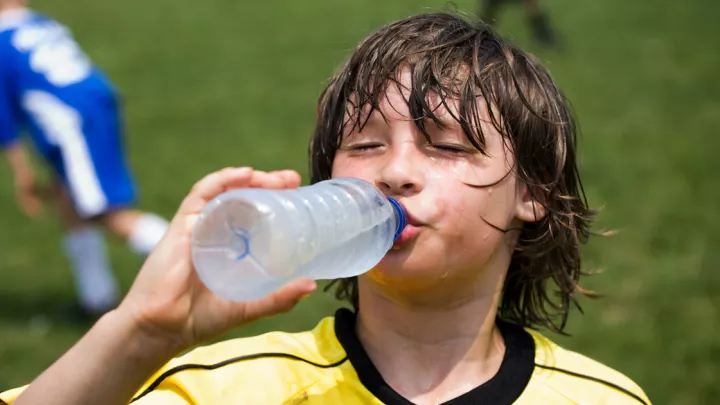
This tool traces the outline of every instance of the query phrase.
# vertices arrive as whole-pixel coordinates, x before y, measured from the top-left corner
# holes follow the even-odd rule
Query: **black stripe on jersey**
[[[608,381],[599,378],[586,375],[567,370],[539,364],[535,364],[536,367],[559,372],[575,377],[584,379],[592,381],[599,383],[623,393],[635,399],[639,402],[644,405],[649,405],[642,398],[630,391],[626,389]]]
[[[211,365],[197,364],[185,364],[174,367],[164,372],[156,379],[139,395],[132,399],[131,403],[136,401],[145,396],[154,390],[165,380],[171,376],[186,370],[214,370],[224,366],[240,362],[264,358],[278,358],[304,362],[319,368],[331,368],[339,366],[347,361],[347,356],[334,363],[328,364],[319,364],[301,357],[286,353],[258,353],[256,354],[235,357]]]

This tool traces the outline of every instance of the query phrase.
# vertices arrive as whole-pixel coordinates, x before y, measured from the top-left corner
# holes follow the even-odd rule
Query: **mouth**
[[[398,237],[393,243],[392,250],[398,250],[414,241],[417,237],[419,233],[421,228],[424,224],[416,217],[404,206],[407,217],[407,224],[401,233]]]
[[[398,250],[409,244],[416,239],[420,231],[420,226],[411,224],[409,223],[403,230],[398,238],[393,242],[392,250]]]

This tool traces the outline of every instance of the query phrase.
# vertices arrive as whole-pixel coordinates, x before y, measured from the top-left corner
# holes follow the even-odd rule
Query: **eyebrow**
[[[387,125],[386,121],[383,116],[381,112],[377,109],[373,109],[372,113],[368,114],[363,112],[358,116],[356,113],[349,117],[349,123],[353,123],[352,130],[355,132],[361,132],[367,129],[371,129],[380,125]]]
[[[427,123],[431,123],[432,125],[436,125],[440,128],[444,130],[462,130],[460,123],[449,114],[444,114],[442,115],[436,115],[434,119],[428,116],[423,117],[423,121]]]

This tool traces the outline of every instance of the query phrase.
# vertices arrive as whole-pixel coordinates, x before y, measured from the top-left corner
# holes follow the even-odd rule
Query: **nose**
[[[401,145],[391,146],[377,174],[375,185],[385,194],[389,196],[408,196],[416,194],[422,190],[423,184],[422,169],[423,171],[422,162],[417,155],[416,147],[412,142],[408,142]]]

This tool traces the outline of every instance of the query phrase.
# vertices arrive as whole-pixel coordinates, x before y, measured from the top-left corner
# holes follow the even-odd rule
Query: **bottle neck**
[[[407,224],[407,215],[405,210],[403,206],[396,200],[391,197],[387,197],[388,200],[393,208],[395,219],[396,227],[393,240],[397,240],[400,235]]]

